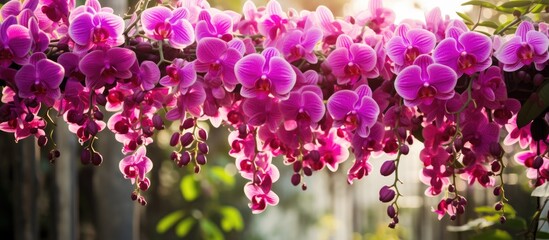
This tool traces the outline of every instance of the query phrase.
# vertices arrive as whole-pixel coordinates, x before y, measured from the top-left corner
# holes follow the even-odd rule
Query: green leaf
[[[505,224],[504,225],[516,230],[525,230],[527,229],[527,225],[526,221],[522,218],[518,218],[518,217],[516,218],[508,218]]]
[[[549,107],[549,83],[546,83],[539,88],[537,92],[538,92],[537,96],[540,98],[538,99],[530,97],[524,104],[521,108],[517,116],[517,128],[521,128],[529,124],[532,120],[536,118],[545,111],[545,109]]]
[[[221,231],[214,223],[207,219],[204,218],[200,220],[200,226],[202,230],[205,234],[206,235],[206,239],[215,240],[224,240],[224,237],[222,232]]]
[[[474,24],[473,20],[467,15],[463,13],[457,12],[455,13],[462,18],[465,22],[465,23]]]
[[[542,232],[540,231],[536,233],[536,239],[549,239],[549,233],[547,232]]]
[[[194,218],[190,217],[187,218],[180,222],[178,224],[175,231],[177,236],[180,237],[185,237],[190,231],[195,223],[196,222]]]
[[[493,229],[491,230],[485,231],[475,235],[468,239],[475,240],[512,240],[512,236],[507,232],[499,229]]]
[[[180,183],[180,188],[183,198],[188,201],[192,201],[196,199],[198,197],[199,193],[198,187],[195,180],[193,175],[188,175],[184,177],[183,177]]]
[[[549,0],[540,0],[536,1],[536,2],[540,4],[549,5]]]
[[[234,186],[235,182],[235,181],[234,177],[227,173],[223,167],[215,166],[211,168],[211,173],[214,179],[218,180],[231,187]]]
[[[484,21],[479,23],[478,22],[478,26],[482,26],[496,29],[498,28],[498,26],[495,22],[489,21]]]
[[[169,229],[178,221],[184,216],[184,212],[181,210],[179,210],[171,213],[163,217],[158,223],[156,227],[156,231],[159,233],[164,233]]]
[[[517,1],[509,1],[504,3],[500,5],[499,6],[499,7],[504,8],[508,8],[523,7],[528,6],[534,2],[530,1],[519,0]]]
[[[226,207],[221,208],[220,212],[222,216],[221,222],[221,226],[223,230],[223,231],[228,232],[232,230],[241,231],[243,230],[243,222],[242,217],[238,209],[228,206]]]
[[[499,32],[500,31],[508,25],[512,23],[513,21],[514,20],[509,20],[504,23],[500,25],[499,26],[499,27],[494,30],[494,34]]]
[[[545,10],[546,5],[542,4],[536,4],[532,9],[530,12],[533,13],[540,13]]]
[[[475,1],[469,1],[462,4],[461,4],[462,6],[471,5],[476,6],[480,6],[488,8],[495,9],[496,7],[497,6],[489,2],[483,1],[479,1],[473,0]]]

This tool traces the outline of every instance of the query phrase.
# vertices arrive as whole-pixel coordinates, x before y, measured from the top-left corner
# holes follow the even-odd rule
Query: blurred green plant
[[[217,166],[203,168],[201,175],[196,175],[189,172],[181,178],[179,185],[182,198],[187,202],[193,204],[192,210],[177,210],[166,215],[157,224],[156,231],[161,234],[167,233],[170,229],[174,229],[176,236],[181,238],[189,236],[193,231],[204,239],[222,240],[225,239],[225,234],[234,231],[241,232],[244,227],[244,222],[239,210],[232,206],[220,204],[220,196],[222,196],[223,192],[232,190],[235,185],[235,179],[223,167]],[[208,202],[200,201],[200,196],[207,197]],[[200,205],[198,207],[193,205]]]

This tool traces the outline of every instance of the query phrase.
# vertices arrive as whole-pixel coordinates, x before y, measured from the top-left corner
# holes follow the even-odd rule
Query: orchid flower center
[[[477,62],[476,58],[472,55],[465,52],[462,52],[458,59],[458,68],[464,72],[468,74],[472,74],[475,70],[473,69]]]
[[[350,62],[345,66],[344,71],[347,76],[359,76],[361,74],[361,70],[360,67],[352,62]]]
[[[264,75],[257,81],[256,80],[255,87],[256,89],[262,92],[270,92],[271,88],[271,83],[269,79]]]
[[[517,51],[518,58],[526,65],[529,65],[533,60],[534,53],[531,47],[526,43],[522,43],[522,44]]]
[[[107,96],[107,97],[108,102],[115,104],[119,103],[123,101],[124,96],[121,91],[111,90]]]
[[[311,121],[311,119],[308,113],[302,110],[300,110],[296,117],[297,122],[307,123]]]
[[[405,62],[408,66],[408,64],[412,64],[414,61],[420,54],[419,50],[416,47],[410,46],[406,49],[405,56]]]
[[[357,115],[355,111],[352,111],[346,115],[344,119],[344,124],[346,128],[352,131],[353,130],[357,128],[359,120]]]
[[[221,67],[220,61],[218,60],[216,61],[211,63],[210,66],[210,70],[215,71],[219,71]]]
[[[47,91],[47,87],[42,83],[38,81],[36,81],[31,87],[31,92],[32,92],[36,95],[42,95],[46,93]]]
[[[418,98],[426,100],[432,100],[436,96],[436,92],[437,92],[435,88],[426,83],[425,85],[421,87],[418,93]]]
[[[303,56],[301,46],[297,45],[296,46],[292,46],[290,52],[291,57],[300,58]]]
[[[172,34],[172,27],[170,23],[168,22],[161,22],[163,23],[159,23],[155,26],[154,33],[154,38],[157,40],[161,40],[170,38]]]
[[[125,175],[129,178],[135,178],[137,176],[138,172],[138,171],[135,166],[131,165],[127,165],[129,166],[125,166],[124,171]]]
[[[107,41],[109,37],[109,33],[105,28],[101,27],[95,27],[93,31],[93,40],[92,38],[93,43],[98,44],[105,44]]]
[[[176,67],[172,66],[167,66],[166,69],[166,73],[172,80],[173,81],[178,81],[179,79],[178,73],[178,69]]]

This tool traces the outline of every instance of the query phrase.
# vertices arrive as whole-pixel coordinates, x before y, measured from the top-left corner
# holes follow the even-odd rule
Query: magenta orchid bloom
[[[119,165],[119,169],[126,179],[131,179],[133,185],[136,181],[140,182],[145,180],[145,175],[152,170],[153,164],[151,160],[146,156],[146,147],[139,147],[133,154],[126,157],[120,161]]]
[[[312,28],[304,32],[297,29],[287,33],[282,41],[281,48],[282,53],[286,58],[289,62],[293,62],[303,58],[312,64],[316,64],[318,60],[317,57],[313,51],[315,46],[322,38],[322,32],[317,28]]]
[[[168,40],[171,46],[175,48],[184,48],[194,42],[195,38],[195,33],[191,23],[187,20],[188,10],[185,8],[178,8],[173,10],[173,11],[166,7],[159,6],[158,6],[144,10],[141,16],[141,20],[146,35],[151,38],[159,41]]]
[[[238,83],[235,74],[235,65],[242,57],[242,52],[232,47],[226,42],[217,38],[207,37],[198,41],[197,50],[196,49],[197,60],[194,65],[197,72],[206,72],[205,79],[213,79],[220,78],[223,82],[224,86],[228,91],[232,91]],[[235,42],[240,40],[234,39]]]
[[[37,7],[39,3],[39,0],[26,0],[22,2],[18,0],[13,0],[5,3],[0,10],[0,13],[3,19],[7,19],[10,16],[18,16],[23,10],[28,9],[32,11],[34,11]]]
[[[211,16],[210,12],[203,9],[199,17],[200,20],[197,24],[195,29],[196,33],[196,40],[199,41],[204,38],[209,37],[219,38],[225,41],[229,41],[233,38],[232,34],[233,24],[232,20],[230,16],[224,13],[218,13]]]
[[[264,98],[271,94],[277,98],[284,99],[288,98],[288,94],[295,84],[296,80],[296,74],[289,63],[285,59],[281,57],[279,51],[274,48],[267,48],[260,54],[251,54],[244,57],[235,64],[235,73],[238,80],[242,85],[241,94],[243,97],[252,98]]]
[[[343,125],[348,131],[355,131],[360,136],[364,138],[368,137],[371,128],[377,120],[380,110],[378,105],[372,98],[372,90],[366,85],[362,85],[354,91],[348,90],[342,90],[335,93],[328,99],[327,108],[328,111],[335,121],[335,127]]]
[[[23,26],[17,24],[17,20],[14,16],[10,16],[1,23],[0,24],[0,66],[4,67],[8,67],[12,62],[14,62],[20,65],[27,63],[29,54],[28,54],[31,49],[32,43],[32,39],[28,29]]]
[[[249,183],[244,187],[244,191],[246,196],[252,201],[248,204],[251,209],[253,214],[257,214],[262,212],[266,209],[267,205],[277,205],[279,201],[279,197],[271,189],[272,185],[272,181],[270,175],[266,175],[262,182],[259,186]]]
[[[427,55],[421,55],[414,61],[414,65],[409,66],[402,70],[395,80],[395,89],[397,92],[404,100],[405,105],[410,106],[415,106],[419,104],[424,104],[429,105],[436,99],[447,100],[453,97],[454,93],[454,88],[457,82],[457,75],[451,68],[441,64],[435,63],[431,57]]]
[[[113,84],[116,78],[127,79],[132,76],[130,69],[136,60],[136,57],[134,52],[128,49],[122,48],[112,48],[106,51],[100,50],[96,50],[89,53],[82,58],[79,64],[79,69],[86,77],[86,86],[90,88],[99,88],[107,84]]]
[[[325,115],[325,107],[322,98],[322,91],[316,86],[304,86],[304,87],[296,91],[291,92],[289,98],[286,100],[281,102],[280,109],[284,117],[286,130],[292,130],[299,126],[304,127],[308,127],[312,124],[318,123]]]
[[[42,102],[49,106],[53,106],[54,102],[60,97],[61,93],[59,88],[64,76],[64,69],[61,65],[46,58],[46,55],[42,53],[35,53],[30,59],[29,64],[22,66],[21,70],[15,75],[15,79],[19,92],[19,96],[23,98],[34,98],[40,102]]]
[[[243,34],[252,35],[256,34],[259,32],[258,27],[258,22],[261,17],[261,15],[253,1],[248,0],[244,3],[243,8],[243,17],[244,19],[239,22],[238,22],[237,26],[236,26],[239,32]]]
[[[125,25],[123,20],[121,17],[108,12],[98,12],[96,13],[84,12],[73,18],[70,24],[68,33],[72,40],[79,46],[79,50],[84,51],[97,47],[98,48],[108,49],[117,46],[121,45],[124,41],[123,33]]]
[[[386,43],[387,55],[395,64],[395,71],[398,67],[398,72],[404,67],[411,65],[420,54],[429,54],[435,46],[436,42],[436,38],[434,34],[424,29],[411,29],[407,24],[401,24],[395,31],[394,36]]]
[[[492,49],[492,42],[490,38],[480,33],[474,32],[465,32],[457,38],[451,37],[442,40],[435,49],[433,56],[436,62],[451,67],[456,72],[458,77],[459,77],[463,74],[471,75],[477,72],[483,71],[491,65],[492,61],[491,57]],[[449,30],[455,29],[454,27]]]
[[[274,0],[270,0],[267,4],[263,17],[260,22],[258,27],[260,33],[267,38],[264,46],[273,46],[275,42],[279,39],[279,37],[287,31],[290,22],[286,14],[282,10],[281,4]]]
[[[358,43],[354,43],[350,37],[346,35],[340,35],[337,40],[336,45],[336,49],[330,54],[326,60],[327,64],[331,67],[333,73],[338,79],[338,84],[348,84],[352,85],[363,78],[362,80],[366,80],[368,78],[373,78],[378,76],[379,74],[376,67],[376,53],[373,48],[365,44]]]
[[[368,6],[368,10],[363,13],[364,17],[358,17],[357,21],[362,22],[366,21],[369,27],[377,33],[379,34],[382,30],[394,23],[396,15],[393,10],[383,7],[382,0],[370,0]]]
[[[516,31],[515,36],[503,44],[493,55],[503,64],[503,71],[512,72],[517,70],[524,66],[527,66],[534,63],[536,69],[539,71],[543,70],[544,64],[549,58],[547,50],[549,46],[549,38],[542,33],[535,30],[533,24],[524,20],[518,27]]]
[[[318,19],[324,36],[323,41],[325,44],[332,45],[336,44],[338,37],[343,34],[348,34],[349,32],[348,30],[352,28],[349,23],[339,19],[336,19],[330,9],[325,6],[320,5],[322,6],[318,6],[315,12],[316,16]]]
[[[196,82],[197,78],[197,74],[194,68],[194,62],[186,62],[184,59],[177,58],[172,61],[172,63],[166,67],[166,76],[162,77],[159,82],[162,85],[168,87],[174,87],[172,92],[181,92],[183,93]]]

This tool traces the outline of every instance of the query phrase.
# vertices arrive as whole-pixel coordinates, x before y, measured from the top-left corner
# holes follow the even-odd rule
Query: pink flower
[[[206,72],[205,79],[221,79],[225,88],[229,91],[233,91],[238,82],[235,73],[235,65],[242,57],[242,52],[230,46],[234,44],[243,44],[237,40],[232,40],[235,41],[229,44],[221,39],[209,37],[205,37],[198,41],[197,49],[196,50],[197,60],[194,65],[197,72]]]
[[[340,35],[337,40],[336,45],[336,49],[329,54],[326,60],[327,64],[331,67],[333,75],[337,77],[338,84],[348,84],[352,85],[361,79],[364,80],[371,78],[377,77],[379,74],[376,68],[376,53],[369,45],[358,43],[354,43],[350,37],[346,35]]]
[[[86,86],[92,88],[99,88],[105,85],[114,83],[116,78],[126,79],[132,76],[130,69],[133,64],[137,60],[134,52],[125,48],[113,48],[106,51],[100,50],[96,50],[89,53],[82,58],[79,64],[79,69],[86,77]]]
[[[3,21],[0,25],[0,67],[9,67],[12,61],[20,65],[26,64],[28,60],[29,52],[31,49],[32,43],[32,39],[28,29],[23,26],[17,24],[17,20],[14,16],[10,16]]]
[[[248,204],[252,211],[253,214],[257,214],[263,212],[266,208],[268,204],[272,206],[277,205],[279,201],[279,197],[271,189],[272,185],[272,181],[270,176],[267,174],[260,185],[256,185],[249,183],[244,187],[244,191],[246,196],[252,201]]]
[[[232,34],[233,24],[232,20],[230,16],[226,14],[221,12],[211,15],[209,11],[205,10],[202,10],[199,17],[200,21],[196,25],[195,32],[196,30],[196,40],[199,41],[204,38],[209,37],[217,38],[221,39],[225,41],[229,41],[233,38]]]
[[[54,102],[61,96],[61,92],[59,88],[64,76],[64,69],[61,65],[46,58],[46,55],[42,53],[35,53],[31,58],[28,64],[24,65],[17,73],[15,77],[16,84],[19,90],[19,96],[23,98],[35,98],[37,101],[42,102],[49,106],[53,106]]]
[[[434,48],[436,41],[434,34],[426,30],[420,29],[411,29],[407,24],[401,24],[395,31],[395,33],[391,39],[386,43],[387,53],[388,57],[396,64],[395,68],[401,69],[402,68],[413,64],[414,60],[420,55],[430,53]]]
[[[360,136],[365,138],[369,135],[370,129],[375,123],[380,112],[379,106],[377,104],[371,97],[372,93],[370,89],[367,85],[361,85],[356,91],[346,90],[342,90],[335,93],[328,99],[327,108],[328,111],[336,123],[335,126],[339,126],[344,125],[346,130],[355,131]]]
[[[453,97],[454,93],[454,88],[457,82],[457,77],[455,72],[450,68],[441,64],[435,63],[431,57],[427,55],[422,55],[414,61],[414,65],[409,66],[402,70],[395,80],[395,88],[398,94],[403,98],[406,105],[409,106],[415,106],[419,104],[424,104],[429,105],[436,99],[447,100]]]
[[[121,45],[124,41],[124,38],[122,34],[124,30],[124,22],[121,17],[108,12],[98,12],[96,13],[92,11],[94,13],[84,12],[78,15],[70,22],[69,31],[69,35],[74,42],[79,46],[78,51],[86,51],[95,47],[104,48],[108,49],[109,48]]]
[[[146,155],[146,148],[142,146],[137,149],[133,154],[126,157],[121,160],[119,164],[119,169],[126,179],[131,179],[133,185],[137,179],[138,182],[145,180],[145,174],[151,171],[153,166],[152,162]]]
[[[547,50],[549,46],[549,40],[547,36],[540,32],[536,31],[532,23],[523,20],[516,30],[515,36],[503,44],[493,55],[503,64],[503,70],[509,72],[515,71],[526,65],[535,64],[535,68],[539,71],[543,70],[545,62],[549,59],[549,55]]]
[[[185,8],[178,8],[173,10],[173,11],[166,7],[162,6],[157,6],[155,7],[149,8],[144,11],[141,16],[141,20],[145,33],[147,36],[159,41],[168,40],[171,47],[178,48],[184,48],[194,42],[195,38],[194,30],[191,24],[187,19],[188,15],[188,10]]]

